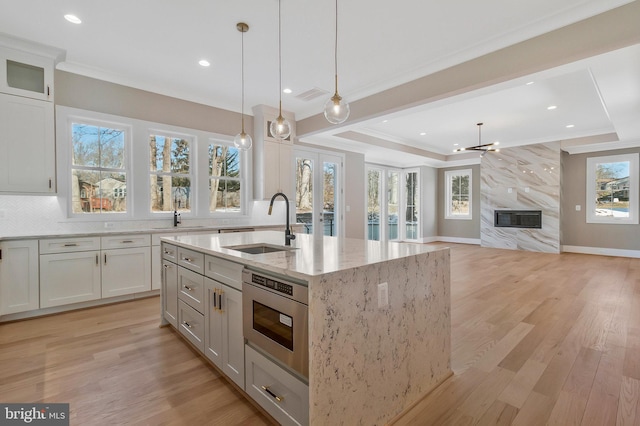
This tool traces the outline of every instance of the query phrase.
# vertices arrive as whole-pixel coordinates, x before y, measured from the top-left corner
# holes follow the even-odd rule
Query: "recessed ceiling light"
[[[285,88],[284,90],[283,88],[283,93],[287,94],[291,94],[292,92],[293,91],[289,88]]]
[[[71,14],[67,14],[63,16],[68,21],[75,24],[80,24],[82,21],[75,15]]]
[[[386,123],[389,121],[385,119],[385,120],[382,121],[382,123]]]
[[[457,143],[455,143],[454,146],[459,146],[459,144]]]
[[[208,61],[204,59],[203,59],[198,62],[200,66],[206,67],[210,66],[210,65],[209,61]]]
[[[534,83],[534,81],[530,81],[525,84],[527,85],[533,85]]]
[[[557,106],[555,105],[550,105],[552,106],[548,106],[547,109],[549,110],[553,110],[557,109]]]
[[[421,132],[420,134],[421,136],[425,136],[426,134],[426,132]]]
[[[567,127],[565,128],[572,128],[576,126],[574,124],[570,124],[565,126]]]

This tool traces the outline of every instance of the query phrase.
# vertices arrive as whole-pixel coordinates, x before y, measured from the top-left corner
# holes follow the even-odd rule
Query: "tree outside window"
[[[464,170],[445,171],[446,192],[445,207],[445,219],[472,219],[471,198],[472,192],[471,188],[472,180],[472,172],[469,168]]]
[[[242,209],[242,203],[240,159],[240,153],[238,149],[232,146],[224,144],[210,144],[208,149],[209,161],[209,211],[212,213],[241,213]]]
[[[151,212],[175,211],[182,212],[191,212],[191,195],[190,150],[190,141],[184,138],[157,134],[150,136],[149,142],[150,150],[150,202]]]
[[[122,214],[127,212],[127,199],[126,194],[127,178],[127,170],[125,158],[127,135],[126,130],[116,128],[84,123],[72,123],[72,157],[71,176],[72,214]]]

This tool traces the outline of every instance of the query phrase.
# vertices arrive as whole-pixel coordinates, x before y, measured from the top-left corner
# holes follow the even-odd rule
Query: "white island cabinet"
[[[222,276],[231,275],[222,268],[213,267],[214,263],[244,266],[246,280],[286,294],[296,294],[296,289],[287,287],[287,281],[306,287],[307,322],[283,306],[289,303],[277,299],[277,292],[258,300],[248,282],[244,287],[245,309],[253,305],[254,312],[242,312],[247,332],[244,353],[230,354],[228,360],[244,356],[245,392],[283,425],[366,424],[385,424],[400,415],[451,375],[450,360],[450,292],[449,249],[424,245],[383,242],[299,234],[290,247],[283,247],[283,232],[259,232],[165,238],[162,243],[177,247],[178,252],[199,253],[205,256],[205,290],[205,355],[218,365],[232,334],[238,339],[241,319],[228,319],[227,327],[234,325],[238,331],[229,330],[224,338],[224,326],[212,321],[217,306],[231,314],[233,307],[223,296],[233,289],[225,287]],[[289,361],[282,348],[289,349],[287,336],[291,336],[293,347],[292,358],[306,359],[304,350],[308,348],[308,369],[298,367]],[[296,347],[295,328],[307,323],[308,343]],[[271,335],[271,344],[265,344],[257,334]],[[259,322],[255,321],[256,309],[261,312]],[[206,259],[215,259],[210,268]],[[175,297],[166,292],[162,297]],[[253,250],[266,247],[271,250]],[[209,269],[218,276],[211,276]]]
[[[38,309],[39,305],[39,277],[38,254],[38,240],[15,240],[0,242],[0,316]]]

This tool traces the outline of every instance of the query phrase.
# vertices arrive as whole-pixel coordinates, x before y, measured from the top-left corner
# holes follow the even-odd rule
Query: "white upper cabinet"
[[[291,134],[287,139],[278,140],[271,135],[269,128],[271,121],[275,120],[279,113],[278,109],[261,105],[253,108],[254,116],[254,141],[253,150],[254,172],[254,199],[260,200],[265,199],[270,199],[272,195],[278,192],[283,192],[291,199],[293,190],[292,181],[293,168],[292,163],[292,147],[296,134],[295,116],[285,111],[282,112],[285,119],[289,120],[291,127]]]
[[[0,92],[41,100],[52,102],[54,95],[54,87],[53,83],[54,77],[54,60],[53,58],[30,53],[19,50],[0,46],[0,57],[1,61],[0,72]]]

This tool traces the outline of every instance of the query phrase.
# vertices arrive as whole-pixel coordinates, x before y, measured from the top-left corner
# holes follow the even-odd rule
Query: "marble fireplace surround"
[[[493,152],[481,159],[481,246],[488,247],[554,253],[560,253],[560,201],[561,179],[561,155],[559,142],[548,143],[503,149],[499,152]],[[540,210],[542,214],[542,225],[541,229],[531,228],[494,227],[494,210]]]

